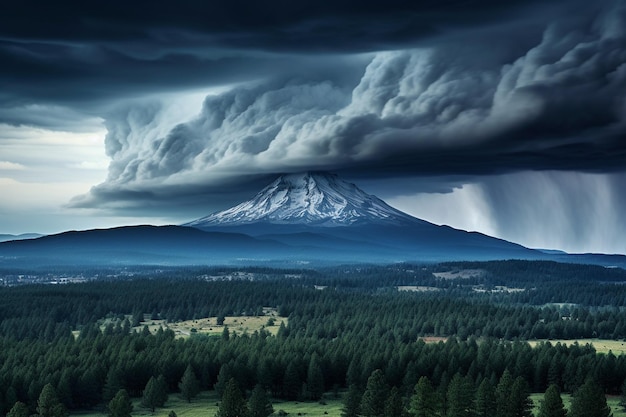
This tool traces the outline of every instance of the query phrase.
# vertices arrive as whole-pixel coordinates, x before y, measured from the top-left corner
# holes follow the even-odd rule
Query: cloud
[[[399,0],[368,4],[351,0],[329,2],[307,1],[296,3],[280,1],[271,7],[249,0],[157,5],[143,0],[109,4],[104,8],[70,0],[56,2],[53,7],[48,2],[36,1],[7,3],[0,17],[0,115],[0,123],[75,131],[80,128],[80,118],[93,119],[109,112],[117,102],[153,94],[263,80],[276,77],[294,77],[353,84],[355,74],[362,72],[364,62],[355,55],[386,50],[401,49],[440,39],[465,37],[466,31],[479,31],[484,26],[515,26],[529,38],[537,31],[538,21],[545,22],[556,16],[576,12],[578,4],[585,4],[585,8],[595,7],[577,0],[552,0],[549,5],[537,0],[515,0],[504,3],[492,0],[431,2],[425,1],[408,2]],[[30,25],[33,9],[46,18]],[[44,106],[44,111],[38,113],[33,106]],[[45,111],[54,112],[55,117],[47,117]]]
[[[27,168],[25,166],[21,164],[8,161],[0,161],[0,170],[23,170]]]
[[[626,102],[622,92],[626,90],[626,8],[622,1],[599,13],[594,9],[546,25],[533,44],[520,49],[519,36],[510,36],[511,48],[505,48],[506,38],[498,37],[493,51],[485,47],[485,37],[505,31],[501,26],[468,32],[461,42],[452,38],[416,49],[374,53],[358,81],[309,79],[305,77],[283,77],[236,86],[223,94],[207,97],[198,118],[170,126],[158,121],[168,114],[158,102],[139,103],[110,114],[107,120],[106,152],[112,160],[107,181],[71,203],[79,207],[125,207],[177,198],[181,201],[197,202],[199,193],[214,193],[219,189],[227,196],[225,182],[238,189],[244,183],[253,184],[268,175],[283,172],[329,169],[364,178],[456,175],[465,177],[531,170],[575,170],[607,172],[625,170]]]

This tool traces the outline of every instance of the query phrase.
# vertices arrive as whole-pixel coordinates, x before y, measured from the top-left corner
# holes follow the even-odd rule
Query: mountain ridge
[[[287,174],[279,177],[249,200],[227,209],[184,224],[182,225],[203,228],[217,226],[230,226],[257,223],[312,225],[327,227],[347,226],[356,224],[369,223],[383,224],[422,221],[392,207],[377,197],[366,193],[355,185],[342,180],[335,174],[307,172],[300,174]]]
[[[0,243],[0,268],[66,265],[213,265],[219,264],[268,265],[422,262],[462,261],[515,259],[538,260],[550,259],[565,262],[588,263],[626,267],[626,257],[618,256],[553,254],[530,249],[517,244],[476,232],[468,232],[443,225],[439,226],[411,216],[393,208],[377,197],[366,193],[335,175],[318,173],[306,173],[280,176],[251,199],[221,212],[214,213],[183,225],[156,226],[146,225],[64,232],[35,239]]]

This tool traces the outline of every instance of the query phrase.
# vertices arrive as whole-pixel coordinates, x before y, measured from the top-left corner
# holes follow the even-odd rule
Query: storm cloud
[[[352,83],[284,77],[236,86],[221,94],[207,97],[197,118],[171,127],[166,133],[156,121],[163,111],[157,104],[141,103],[108,116],[107,154],[112,160],[107,181],[72,203],[78,207],[121,203],[127,197],[134,201],[173,195],[182,198],[223,187],[225,180],[237,183],[278,173],[311,170],[331,170],[363,178],[457,175],[466,177],[532,170],[573,170],[593,172],[614,172],[624,170],[626,126],[626,8],[621,1],[594,13],[558,20],[545,25],[535,42],[513,57],[510,51],[520,49],[517,36],[510,36],[511,47],[503,47],[504,40],[495,41],[493,50],[485,41],[486,31],[468,31],[462,42],[452,38],[419,48],[372,53],[359,78]],[[491,29],[501,35],[502,27]]]

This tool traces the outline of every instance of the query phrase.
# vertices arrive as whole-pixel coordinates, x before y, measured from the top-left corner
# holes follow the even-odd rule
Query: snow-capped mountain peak
[[[401,223],[418,220],[391,207],[377,197],[366,193],[353,184],[341,180],[337,175],[325,173],[284,174],[262,190],[252,199],[226,210],[218,212],[186,224],[195,227],[234,226],[256,223],[287,224],[303,224],[319,226],[343,226],[367,223]]]

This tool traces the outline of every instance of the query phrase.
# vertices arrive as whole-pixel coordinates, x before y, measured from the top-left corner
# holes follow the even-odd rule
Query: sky
[[[579,252],[626,253],[626,29],[626,0],[535,0],[432,0],[364,2],[352,0],[260,2],[256,1],[110,2],[24,1],[4,5],[0,21],[0,233],[45,233],[133,224],[179,224],[247,200],[279,174],[306,171],[332,171],[405,212],[432,222],[482,232],[528,246]]]

